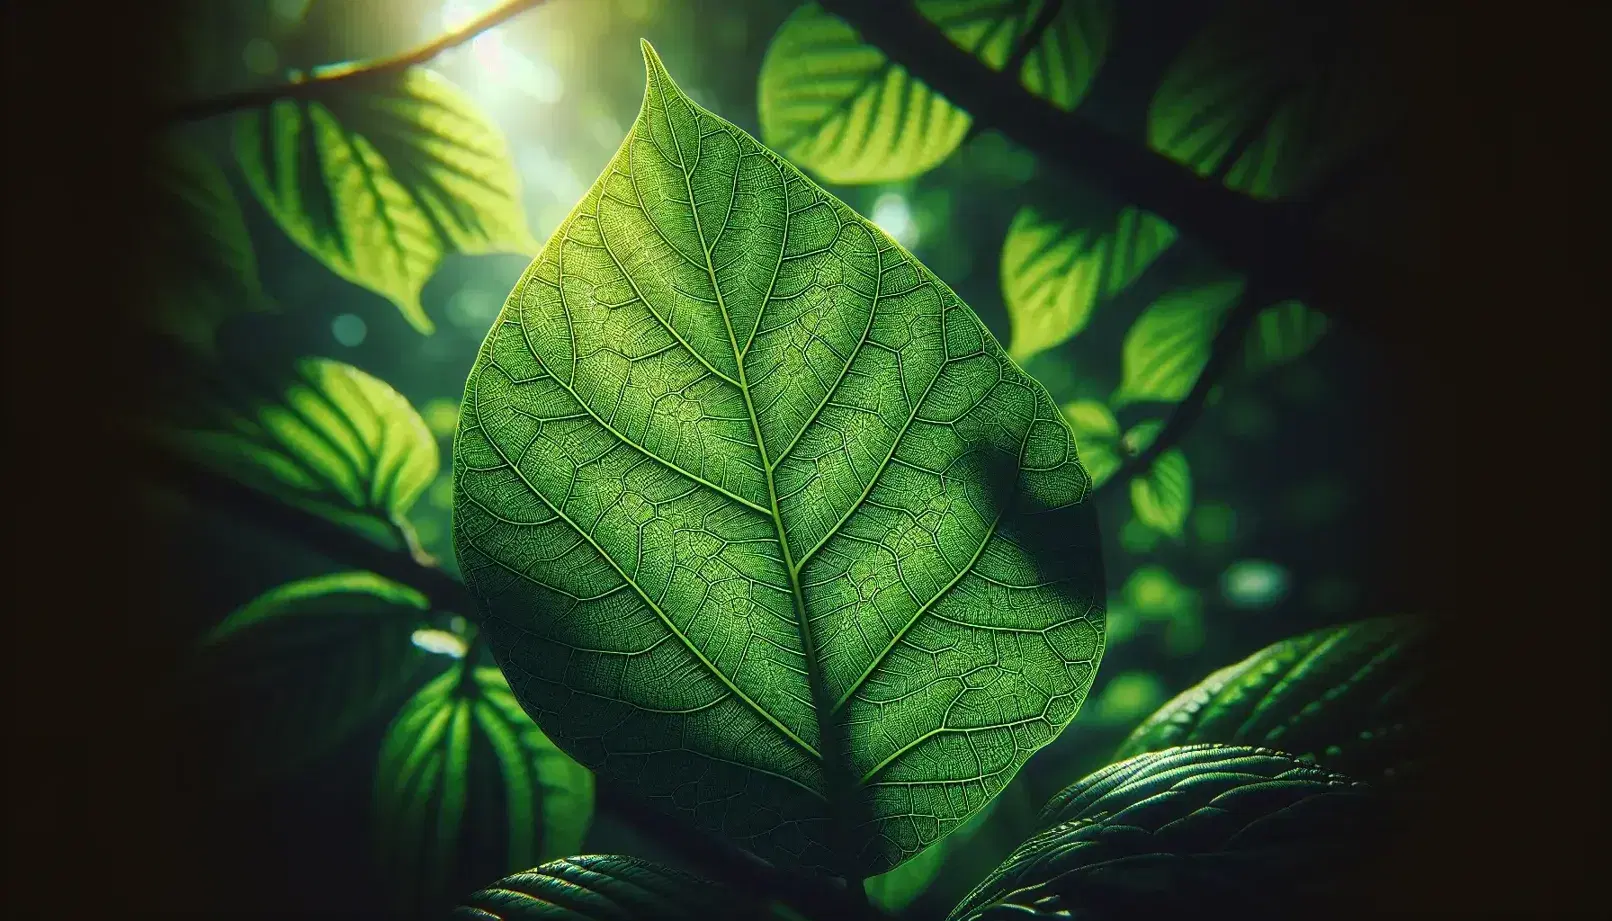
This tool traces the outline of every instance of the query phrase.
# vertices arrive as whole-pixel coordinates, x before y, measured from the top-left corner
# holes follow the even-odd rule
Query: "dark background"
[[[1594,54],[1570,4],[1482,10],[1428,4],[1412,14],[1384,6],[1375,51],[1392,63],[1397,104],[1410,105],[1410,140],[1390,154],[1403,193],[1373,218],[1416,244],[1417,263],[1390,291],[1371,293],[1372,327],[1326,339],[1315,361],[1360,379],[1338,417],[1317,418],[1245,476],[1271,478],[1352,446],[1325,433],[1374,425],[1394,451],[1339,459],[1358,474],[1357,514],[1315,558],[1366,575],[1372,609],[1429,611],[1441,618],[1440,698],[1428,724],[1445,762],[1430,813],[1360,881],[1386,911],[1562,912],[1586,900],[1601,826],[1605,687],[1601,527],[1602,323],[1600,302],[1585,285],[1591,222],[1586,143],[1571,137],[1596,109],[1584,96]],[[302,901],[342,903],[345,829],[362,823],[367,802],[341,798],[329,777],[310,782],[290,810],[269,801],[221,812],[180,756],[195,745],[193,706],[175,679],[182,646],[220,609],[213,581],[183,578],[173,561],[201,548],[246,571],[269,550],[180,533],[134,497],[138,471],[112,425],[135,412],[162,370],[128,332],[152,280],[141,249],[147,213],[137,151],[151,131],[143,76],[154,73],[175,17],[161,8],[7,6],[6,314],[14,501],[7,667],[11,709],[24,723],[7,748],[10,899],[18,916],[224,916],[273,904],[294,879]],[[1212,649],[1180,666],[1186,681],[1229,659]],[[1240,646],[1286,636],[1292,623],[1249,626]],[[367,791],[368,754],[336,758]]]

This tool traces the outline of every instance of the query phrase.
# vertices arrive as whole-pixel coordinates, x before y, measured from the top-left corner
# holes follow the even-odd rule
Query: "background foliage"
[[[775,146],[901,242],[952,286],[1064,408],[1089,468],[1100,481],[1148,446],[1207,360],[1214,330],[1248,285],[1156,217],[1085,185],[932,99],[923,148],[877,154],[899,126],[799,107],[788,93],[850,94],[912,82],[836,28],[827,13],[790,3],[620,2],[550,3],[434,60],[429,69],[368,89],[364,104],[290,103],[185,127],[171,178],[181,234],[168,250],[197,287],[170,293],[162,333],[262,378],[204,394],[206,406],[181,420],[212,465],[329,512],[373,541],[452,568],[447,463],[396,462],[399,439],[447,451],[469,362],[515,278],[616,149],[643,93],[636,38],[647,37],[695,99]],[[1031,811],[1071,779],[1103,765],[1142,719],[1208,674],[1271,643],[1321,626],[1403,609],[1372,554],[1385,512],[1372,498],[1386,447],[1372,430],[1382,405],[1373,346],[1291,300],[1252,316],[1239,360],[1185,437],[1099,497],[1110,591],[1109,646],[1090,698],[1072,728],[1025,768]],[[1026,63],[1030,90],[1135,137],[1242,192],[1270,199],[1300,190],[1331,151],[1311,151],[1315,123],[1353,125],[1349,99],[1285,94],[1296,76],[1243,75],[1216,57],[1229,43],[1196,37],[1214,28],[1257,37],[1275,27],[1224,24],[1209,9],[1068,3]],[[435,808],[428,834],[461,840],[436,891],[403,893],[409,904],[428,904],[549,856],[624,852],[674,861],[604,815],[571,824],[582,844],[508,841],[507,822],[453,818],[442,803],[475,802],[472,766],[504,771],[480,817],[509,809],[511,765],[534,765],[533,791],[571,769],[553,766],[473,661],[474,631],[448,611],[409,622],[411,645],[367,648],[365,654],[429,660],[386,707],[366,698],[350,704],[427,722],[432,728],[408,809]],[[220,789],[216,841],[273,857],[295,883],[264,894],[286,910],[330,909],[331,892],[359,907],[418,872],[372,861],[368,842],[377,800],[398,785],[376,762],[400,724],[352,719],[352,731],[294,773],[243,789],[244,748],[208,742],[186,756],[187,769]],[[196,7],[175,43],[169,86],[176,101],[254,86],[318,64],[384,55],[434,36],[491,4],[256,0]],[[334,577],[326,559],[173,489],[147,496],[172,527],[171,559],[208,577],[184,580],[184,611],[236,611],[235,623],[290,606],[285,587]],[[926,7],[957,41],[979,42],[985,59],[1004,62],[1041,7],[1006,3]],[[874,889],[891,908],[916,902],[940,863],[922,856]],[[401,586],[352,583],[368,604],[421,608]],[[1062,47],[1119,68],[1110,78],[1057,65]],[[286,440],[323,443],[311,467],[276,459]],[[839,141],[796,150],[788,135],[804,119],[808,136]],[[257,863],[242,862],[235,885],[257,889]],[[821,75],[825,68],[868,72],[842,86]],[[979,862],[990,867],[1018,842],[1008,840]],[[829,63],[788,56],[793,41]],[[212,621],[193,624],[197,637],[219,634]],[[330,421],[340,418],[369,420],[351,432]]]

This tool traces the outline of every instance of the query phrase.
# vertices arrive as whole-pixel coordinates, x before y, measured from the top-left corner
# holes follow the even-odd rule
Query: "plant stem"
[[[208,469],[170,455],[152,453],[142,458],[146,473],[193,498],[228,513],[242,523],[256,523],[300,541],[333,560],[363,568],[423,592],[434,609],[448,609],[476,622],[480,612],[468,588],[450,573],[422,561],[407,548],[389,549],[350,529]],[[754,896],[786,902],[813,918],[886,919],[890,916],[869,906],[860,886],[842,888],[828,880],[781,869],[675,816],[661,812],[627,789],[596,776],[596,805],[600,811],[634,828],[702,868],[712,878]],[[479,630],[464,660],[467,672],[486,634]]]
[[[1250,287],[1242,295],[1224,319],[1211,344],[1210,353],[1187,395],[1176,405],[1155,438],[1142,450],[1127,457],[1121,465],[1096,491],[1100,494],[1115,483],[1126,483],[1134,477],[1144,474],[1160,456],[1175,446],[1190,430],[1201,415],[1211,391],[1222,373],[1236,357],[1242,354],[1245,335],[1259,312],[1275,300]]]
[[[1350,309],[1335,303],[1319,302],[1322,248],[1311,227],[1300,219],[1299,209],[1248,198],[1146,147],[1113,135],[1027,91],[1016,74],[995,70],[955,44],[908,1],[822,0],[822,5],[858,30],[862,37],[939,94],[971,114],[980,129],[994,128],[1050,165],[1097,182],[1117,196],[1159,216],[1206,247],[1219,261],[1255,280],[1273,297],[1307,299],[1315,308],[1336,312]]]
[[[297,75],[285,83],[231,93],[180,104],[162,115],[159,123],[170,124],[200,120],[244,109],[262,107],[280,99],[312,97],[334,86],[359,79],[397,73],[411,67],[423,64],[444,52],[460,45],[518,15],[543,4],[547,0],[508,0],[457,29],[447,32],[424,44],[397,54],[367,61],[338,64],[316,69],[315,73]]]

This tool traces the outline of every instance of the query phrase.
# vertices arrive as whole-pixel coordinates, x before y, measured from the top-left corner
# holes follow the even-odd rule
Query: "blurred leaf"
[[[1160,455],[1141,476],[1133,477],[1129,485],[1132,503],[1137,519],[1152,528],[1174,538],[1183,536],[1185,523],[1192,507],[1192,483],[1189,465],[1183,453],[1177,449],[1171,449]]]
[[[241,207],[222,168],[202,151],[180,140],[165,140],[152,161],[160,203],[150,228],[157,286],[154,318],[159,328],[189,346],[212,355],[216,330],[235,312],[263,309],[269,306],[261,285],[256,257]]]
[[[1075,918],[1100,921],[1134,918],[1287,918],[1328,902],[1343,870],[1365,855],[1385,827],[1383,805],[1366,786],[1281,753],[1243,747],[1208,745],[1180,747],[1143,755],[1099,770],[1055,796],[1042,813],[1043,831],[1028,840],[955,908],[950,921]]]
[[[1177,238],[1174,228],[1154,215],[1129,206],[1120,207],[1100,201],[1055,218],[1034,206],[1022,207],[1013,220],[1002,249],[1001,272],[1004,301],[1012,324],[1011,355],[1020,362],[1041,351],[1060,344],[1082,331],[1098,302],[1114,297],[1132,283]]]
[[[278,385],[278,393],[250,389],[238,380],[218,381],[219,390],[191,394],[200,404],[195,417],[174,423],[157,434],[200,463],[365,533],[380,543],[397,543],[399,522],[439,469],[437,442],[408,401],[384,382],[350,365],[320,357],[297,361],[293,375]]]
[[[1217,671],[1169,702],[1138,728],[1116,753],[1116,760],[1188,743],[1215,742],[1276,748],[1371,781],[1400,774],[1413,762],[1418,733],[1417,705],[1428,649],[1426,627],[1418,620],[1404,617],[1371,619],[1319,630],[1272,644],[1240,662]]]
[[[450,916],[461,921],[704,921],[721,918],[737,921],[762,921],[769,916],[768,908],[732,890],[693,875],[628,856],[580,856],[561,859],[503,878],[468,897]]]
[[[646,100],[618,155],[522,278],[471,368],[455,451],[455,549],[469,587],[481,602],[489,645],[552,737],[604,775],[635,786],[648,802],[784,866],[864,877],[893,869],[981,809],[1078,711],[1102,648],[1102,571],[1096,518],[1069,434],[1049,396],[1010,361],[974,313],[917,260],[736,126],[697,106],[678,88],[646,42]],[[953,717],[976,704],[991,715],[960,736]],[[1026,637],[1011,666],[998,662],[1004,632]],[[841,809],[868,816],[847,827]]]
[[[1260,199],[1298,196],[1358,148],[1382,113],[1385,88],[1375,60],[1357,47],[1361,29],[1380,29],[1382,21],[1368,12],[1352,23],[1360,5],[1336,2],[1285,3],[1280,0],[1233,0],[1191,41],[1165,75],[1148,111],[1149,145],[1202,175],[1218,178],[1229,187]]]
[[[796,10],[773,37],[760,71],[758,108],[763,142],[831,183],[854,184],[894,181],[922,174],[945,160],[967,136],[971,118],[891,62],[847,24],[812,2]],[[1066,0],[1023,65],[1022,81],[1026,88],[1062,109],[1073,109],[1084,95],[1105,56],[1113,17],[1111,0]],[[918,10],[958,45],[997,69],[1005,67],[1018,43],[1036,21],[1045,0],[918,0]]]
[[[1327,317],[1294,299],[1260,311],[1248,333],[1244,348],[1247,370],[1257,371],[1294,360],[1309,351],[1329,329]]]
[[[557,749],[523,712],[499,671],[460,660],[423,688],[404,706],[387,731],[380,752],[375,789],[376,843],[381,871],[396,888],[400,906],[429,911],[448,907],[442,900],[475,884],[475,880],[574,852],[581,846],[593,809],[593,776]]]
[[[1244,286],[1241,281],[1222,281],[1185,288],[1163,296],[1147,308],[1126,334],[1122,350],[1123,371],[1121,383],[1110,402],[1115,407],[1139,401],[1177,402],[1188,394],[1208,359],[1214,337],[1224,316],[1241,296]]]
[[[237,115],[235,138],[236,157],[253,192],[290,237],[339,276],[390,299],[417,330],[427,334],[435,329],[418,297],[445,254],[534,253],[538,247],[526,223],[515,166],[502,136],[459,90],[431,71],[415,68],[401,74],[338,86],[312,100],[280,100],[269,107]]]
[[[1119,450],[1120,428],[1113,414],[1102,402],[1086,400],[1067,403],[1062,408],[1063,416],[1074,434],[1077,453],[1091,478],[1094,487],[1100,486],[1122,465]]]
[[[1179,582],[1169,570],[1155,563],[1137,567],[1128,577],[1120,592],[1129,606],[1145,619],[1168,619],[1178,609],[1184,606],[1194,606],[1197,600],[1195,591]]]
[[[240,763],[235,768],[248,783],[305,765],[390,708],[419,676],[427,656],[411,642],[411,633],[424,622],[428,601],[416,591],[367,572],[341,572],[292,582],[271,589],[227,617],[204,638],[201,663],[207,693],[202,698]]]
[[[1096,694],[1094,703],[1087,708],[1095,724],[1107,727],[1133,727],[1139,719],[1152,712],[1167,698],[1166,688],[1158,676],[1152,673],[1131,671],[1118,674],[1110,678]]]

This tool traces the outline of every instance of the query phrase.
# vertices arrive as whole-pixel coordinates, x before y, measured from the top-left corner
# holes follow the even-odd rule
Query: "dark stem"
[[[1004,73],[1017,76],[1033,51],[1040,42],[1063,7],[1065,0],[1047,0],[1022,36],[1002,69]],[[980,120],[974,119],[965,137],[964,144],[973,139],[986,128]]]
[[[1016,74],[995,70],[953,43],[908,1],[822,0],[823,6],[846,21],[868,41],[926,85],[972,115],[980,128],[993,128],[1035,154],[1045,163],[1094,182],[1117,196],[1167,220],[1181,232],[1201,242],[1219,261],[1255,281],[1274,298],[1300,298],[1327,312],[1348,312],[1353,305],[1328,302],[1321,275],[1322,246],[1296,208],[1246,197],[1146,147],[1114,135],[1033,95],[1020,84]]]
[[[407,547],[387,548],[350,529],[215,472],[164,453],[151,453],[141,459],[149,476],[242,522],[260,525],[304,543],[321,554],[345,565],[360,567],[425,593],[434,609],[447,609],[476,621],[480,611],[467,587],[450,573],[422,562]],[[859,884],[853,892],[834,881],[781,869],[683,820],[655,809],[631,791],[597,777],[595,798],[598,810],[645,834],[672,853],[684,856],[714,879],[759,899],[778,899],[814,918],[889,920],[890,915],[869,906]],[[463,660],[468,673],[485,635],[479,630]]]
[[[1145,473],[1159,457],[1179,443],[1192,428],[1206,406],[1209,393],[1233,360],[1243,354],[1243,345],[1247,332],[1260,311],[1275,301],[1251,287],[1244,292],[1223,321],[1212,342],[1209,355],[1187,395],[1176,405],[1153,441],[1142,450],[1128,457],[1121,465],[1098,489],[1099,494],[1115,483],[1124,483]]]
[[[338,85],[358,79],[396,73],[427,62],[435,57],[520,14],[543,4],[547,0],[508,0],[463,26],[412,49],[390,56],[367,61],[339,64],[317,69],[317,73],[297,76],[282,84],[235,92],[181,104],[164,113],[159,120],[160,125],[196,121],[239,110],[265,106],[279,99],[311,97]]]

